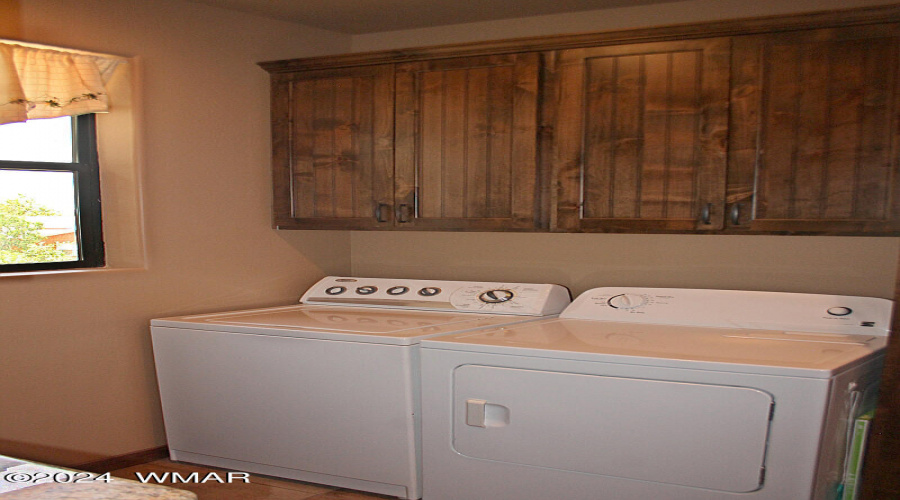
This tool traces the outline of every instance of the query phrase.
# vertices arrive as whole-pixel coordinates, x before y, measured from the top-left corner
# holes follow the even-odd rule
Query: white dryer
[[[570,301],[567,289],[554,285],[328,277],[311,287],[301,299],[301,305],[151,320],[152,340],[169,450],[172,459],[344,487],[415,499],[421,497],[421,451],[419,385],[419,340],[431,336],[521,322],[559,313]]]
[[[426,500],[539,500],[558,497],[568,500],[817,500],[835,498],[841,484],[849,424],[865,401],[873,398],[883,360],[892,303],[885,299],[762,292],[674,289],[598,288],[583,293],[558,318],[443,336],[422,341],[423,446],[424,492]]]

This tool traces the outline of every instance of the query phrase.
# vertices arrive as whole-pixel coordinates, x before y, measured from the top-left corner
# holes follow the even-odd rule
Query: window
[[[0,272],[13,272],[96,267],[102,267],[105,262],[101,220],[100,188],[95,121],[93,113],[78,116],[36,120],[0,125]]]

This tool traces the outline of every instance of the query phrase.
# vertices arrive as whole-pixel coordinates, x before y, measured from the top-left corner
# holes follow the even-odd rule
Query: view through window
[[[93,144],[93,130],[83,130],[93,127],[93,116],[61,117],[0,125],[0,271],[38,270],[73,267],[94,267],[102,264],[102,242],[91,242],[99,237],[99,180],[96,162],[96,148]],[[101,245],[99,262],[95,254],[97,244]]]

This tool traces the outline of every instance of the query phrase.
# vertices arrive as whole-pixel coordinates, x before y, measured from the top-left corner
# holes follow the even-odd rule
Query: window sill
[[[103,268],[91,268],[69,269],[47,270],[0,273],[0,279],[9,278],[22,278],[44,276],[51,275],[74,274],[116,273],[123,272],[142,272],[148,269],[141,267],[113,268],[105,267]]]

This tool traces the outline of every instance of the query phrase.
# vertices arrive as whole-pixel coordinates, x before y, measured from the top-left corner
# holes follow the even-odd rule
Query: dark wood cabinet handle
[[[380,203],[376,205],[375,213],[375,217],[377,222],[388,222],[384,217],[385,210],[390,206],[384,203]]]
[[[736,203],[732,205],[730,212],[730,218],[731,224],[736,226],[740,224],[740,216],[741,204]]]
[[[701,216],[700,216],[702,224],[707,225],[711,224],[712,203],[707,203],[701,211]]]
[[[397,215],[396,219],[398,223],[406,223],[410,222],[409,217],[409,205],[405,204],[399,204],[397,211]]]

